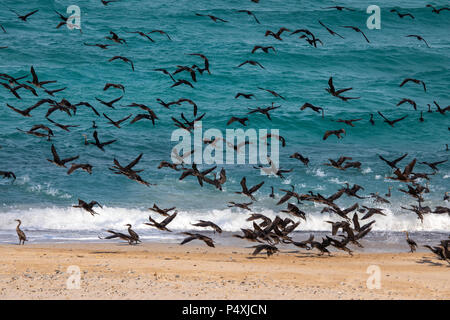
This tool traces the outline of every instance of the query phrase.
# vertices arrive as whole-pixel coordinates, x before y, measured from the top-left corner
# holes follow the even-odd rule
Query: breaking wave
[[[0,213],[0,221],[3,229],[14,229],[15,225],[14,219],[21,218],[25,229],[32,230],[42,230],[101,231],[107,229],[123,229],[124,225],[128,223],[132,224],[134,229],[150,229],[143,224],[148,221],[149,214],[158,221],[164,218],[156,213],[145,209],[108,207],[94,209],[100,214],[92,216],[88,213],[79,209],[54,207],[42,208],[31,208],[27,210],[12,208]],[[385,208],[386,216],[372,216],[376,221],[372,230],[379,231],[390,231],[394,232],[406,230],[415,231],[447,232],[450,228],[450,216],[446,215],[429,214],[425,216],[423,223],[412,213]],[[193,230],[200,229],[190,225],[198,220],[212,220],[225,231],[236,232],[243,228],[251,227],[252,223],[245,220],[249,217],[249,211],[238,210],[234,209],[227,209],[203,211],[199,210],[189,211],[179,211],[177,216],[170,224],[170,229],[177,231]],[[307,214],[307,221],[302,221],[297,231],[330,231],[330,224],[325,221],[337,221],[337,216],[325,213],[320,213],[321,208],[316,207],[311,213]],[[283,217],[288,215],[284,213],[278,213],[272,210],[264,209],[256,212],[274,218],[277,214]],[[368,223],[373,219],[367,219]]]

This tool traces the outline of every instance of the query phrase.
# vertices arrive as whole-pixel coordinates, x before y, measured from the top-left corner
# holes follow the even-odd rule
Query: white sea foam
[[[364,174],[371,173],[372,171],[373,170],[369,167],[368,167],[362,170],[363,175]]]
[[[57,198],[65,199],[69,199],[73,197],[69,194],[64,192],[54,187],[51,183],[47,182],[42,184],[33,182],[28,175],[25,175],[21,177],[18,177],[15,183],[26,187],[27,191],[35,193],[41,193]]]
[[[324,171],[320,169],[317,169],[313,171],[313,172],[315,176],[322,177],[326,176],[325,172]]]
[[[44,183],[43,185],[39,184],[31,185],[33,186],[28,187],[28,191],[34,192],[37,193],[43,193],[50,196],[65,199],[70,199],[72,196],[69,194],[62,192],[56,188],[52,187],[50,183]]]
[[[349,181],[342,181],[337,178],[333,178],[329,179],[330,182],[340,185],[342,185],[348,182]]]

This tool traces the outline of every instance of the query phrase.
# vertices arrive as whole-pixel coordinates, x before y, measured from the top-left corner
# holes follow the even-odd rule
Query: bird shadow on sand
[[[293,250],[289,251],[283,251],[279,253],[282,253],[291,254],[300,253],[300,251],[298,250]]]
[[[132,247],[139,246],[140,243],[136,244],[132,243],[134,244],[131,245],[126,242],[120,242],[116,243],[112,243],[112,246],[123,247]]]
[[[421,264],[427,264],[431,266],[445,266],[450,267],[450,264],[446,264],[438,262],[433,261],[427,258],[424,258],[424,257],[420,260],[416,261],[416,263]]]
[[[258,259],[266,259],[269,257],[265,256],[249,256],[245,258],[251,260]]]
[[[291,253],[296,253],[298,254],[294,257],[301,258],[323,258],[334,257],[331,255],[325,254],[321,255],[318,253],[310,252],[306,252],[297,251]]]
[[[329,255],[323,255],[313,254],[309,255],[305,254],[306,255],[297,255],[294,257],[299,258],[310,258],[325,259],[334,257],[332,255],[328,256]]]
[[[278,253],[287,254],[297,254],[296,257],[299,258],[305,258],[324,257],[328,257],[328,256],[327,254],[321,255],[319,253],[311,252],[303,252],[299,250],[292,250],[290,251],[281,251]],[[329,257],[333,257],[331,256],[329,256]]]
[[[88,253],[92,254],[118,254],[121,252],[117,251],[95,251],[91,252]]]
[[[2,243],[6,245],[12,245],[21,246],[23,245],[16,243],[18,242],[4,242],[6,243]],[[24,246],[26,246],[25,244]]]

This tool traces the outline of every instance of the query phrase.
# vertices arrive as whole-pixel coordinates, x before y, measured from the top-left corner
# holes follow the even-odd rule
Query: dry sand
[[[52,244],[0,245],[2,262],[0,266],[0,299],[450,299],[450,267],[446,262],[437,260],[429,253],[369,253],[357,253],[352,257],[344,253],[334,253],[332,257],[318,256],[310,252],[286,250],[269,258],[264,255],[250,256],[251,249],[220,246],[214,249],[203,246],[149,243],[136,246],[99,243],[79,244]],[[372,265],[379,266],[381,289],[368,289],[366,283],[369,276],[366,269]],[[79,266],[80,274],[80,289],[67,289],[68,266]]]

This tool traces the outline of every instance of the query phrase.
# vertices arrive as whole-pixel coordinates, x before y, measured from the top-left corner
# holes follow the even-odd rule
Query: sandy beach
[[[429,253],[355,253],[353,257],[337,252],[330,256],[318,256],[313,253],[286,249],[268,259],[265,255],[251,256],[251,249],[219,246],[214,249],[192,245],[160,244],[149,243],[136,246],[121,244],[90,243],[86,244],[54,244],[0,245],[2,260],[0,267],[0,299],[450,299],[450,267],[446,262],[437,260]],[[380,288],[368,288],[367,279],[371,276],[367,271],[369,266],[380,271]],[[78,269],[81,279],[67,283],[69,278],[73,280]]]

